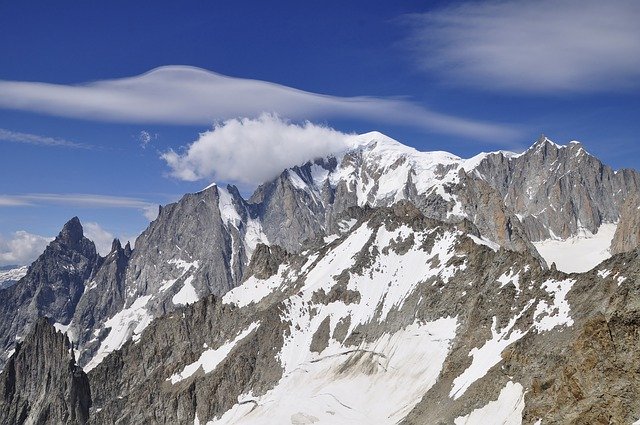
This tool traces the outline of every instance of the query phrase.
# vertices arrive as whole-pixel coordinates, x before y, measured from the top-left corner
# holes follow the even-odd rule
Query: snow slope
[[[455,254],[453,247],[462,233],[446,232],[436,234],[430,231],[416,232],[404,225],[391,230],[384,226],[370,227],[368,222],[358,224],[321,258],[312,254],[298,272],[281,265],[278,274],[264,280],[253,277],[223,297],[223,302],[249,307],[277,289],[284,290],[299,272],[305,284],[294,294],[284,300],[283,321],[291,324],[278,358],[284,370],[282,378],[272,390],[259,397],[248,394],[241,396],[234,407],[213,423],[313,423],[395,423],[405,417],[437,380],[456,333],[457,318],[445,317],[429,322],[416,321],[400,329],[384,333],[374,340],[351,346],[332,338],[321,352],[311,351],[313,337],[323,323],[329,323],[329,333],[333,336],[339,323],[348,323],[347,336],[362,326],[383,326],[390,312],[401,307],[420,282],[437,275],[446,282],[456,270],[446,265]],[[346,271],[350,277],[345,289],[359,294],[359,300],[349,303],[339,300],[325,304],[316,300],[319,293],[328,294],[336,284],[336,278]],[[349,272],[357,256],[371,249],[379,253],[362,273]],[[409,244],[408,250],[400,254],[388,247],[405,242]],[[434,240],[431,249],[424,250],[424,242],[429,239]]]
[[[580,273],[590,270],[603,261],[611,256],[609,248],[618,224],[610,223],[603,223],[595,235],[584,229],[579,235],[568,238],[564,240],[558,239],[546,239],[548,240],[533,243],[540,254],[548,264],[555,263],[558,270],[568,273],[576,272]]]
[[[501,391],[497,400],[490,402],[483,407],[475,410],[469,414],[455,419],[455,425],[485,425],[489,424],[512,425],[520,425],[522,422],[522,413],[525,407],[524,398],[524,392],[521,384],[509,381]]]

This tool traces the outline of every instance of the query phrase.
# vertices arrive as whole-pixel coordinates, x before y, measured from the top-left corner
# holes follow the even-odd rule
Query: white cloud
[[[83,223],[84,236],[93,241],[96,246],[96,249],[100,255],[105,256],[110,252],[113,240],[116,239],[114,235],[101,227],[98,223],[92,222]]]
[[[39,194],[5,195],[0,195],[0,207],[9,207],[48,204],[71,205],[73,206],[95,208],[126,208],[139,210],[145,217],[151,221],[157,217],[158,209],[158,205],[138,198],[113,196],[93,194],[52,194],[43,193]]]
[[[598,0],[545,0],[535,1],[502,1],[468,2],[429,13],[409,16],[408,21],[414,30],[410,42],[421,67],[441,74],[445,80],[492,90],[514,90],[526,92],[578,91],[589,92],[604,91],[638,86],[640,69],[640,2],[633,0],[602,1]]]
[[[161,155],[171,168],[173,176],[183,180],[192,181],[203,179],[212,179],[216,181],[229,181],[243,185],[254,185],[265,181],[275,176],[287,167],[306,162],[307,160],[344,150],[348,143],[348,135],[332,129],[307,122],[303,124],[296,124],[282,120],[275,115],[265,114],[256,119],[231,119],[215,126],[212,130],[200,134],[199,139],[192,143],[182,155],[171,150]]]
[[[150,221],[152,221],[156,219],[158,215],[159,211],[159,205],[155,204],[149,204],[143,207],[142,208],[142,212],[145,218],[146,218]]]
[[[97,251],[100,255],[105,256],[110,253],[114,239],[118,237],[123,247],[128,241],[133,248],[136,236],[124,235],[115,235],[111,232],[105,229],[96,222],[87,222],[82,224],[83,226],[85,237],[93,241],[96,246]]]
[[[5,265],[24,265],[29,264],[39,256],[44,250],[48,244],[53,238],[32,234],[23,230],[14,232],[11,236],[7,238],[0,235],[0,266]]]
[[[28,144],[41,146],[73,148],[82,149],[93,149],[90,145],[83,144],[69,141],[64,139],[19,132],[12,131],[0,128],[0,141]]]
[[[0,81],[0,108],[37,112],[51,115],[105,121],[148,123],[206,125],[216,121],[242,117],[257,117],[264,112],[277,114],[296,120],[339,118],[358,118],[378,122],[413,126],[427,131],[449,134],[500,143],[512,141],[520,134],[509,126],[467,119],[435,112],[403,99],[371,97],[342,97],[322,95],[262,81],[228,77],[197,68],[182,66],[166,66],[135,77],[93,82],[79,85],[62,85],[34,82]]]

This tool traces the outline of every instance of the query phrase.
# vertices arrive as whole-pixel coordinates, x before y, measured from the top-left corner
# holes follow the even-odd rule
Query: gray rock
[[[58,333],[46,319],[40,318],[35,323],[31,331],[23,342],[17,344],[15,352],[0,375],[0,424],[84,424],[88,422],[91,397],[87,376],[76,364],[69,340],[64,334]]]
[[[617,222],[623,202],[630,194],[639,193],[640,187],[640,176],[636,171],[623,169],[618,171],[613,170],[588,153],[580,143],[573,142],[566,146],[559,146],[542,136],[535,144],[521,155],[515,157],[500,153],[488,155],[476,168],[479,177],[485,180],[500,193],[509,209],[520,216],[529,240],[534,241],[544,240],[554,235],[561,238],[565,238],[575,235],[581,227],[595,234],[603,222]]]
[[[625,201],[621,209],[619,223],[611,243],[610,249],[612,254],[632,251],[640,245],[640,195],[636,194],[631,194]]]

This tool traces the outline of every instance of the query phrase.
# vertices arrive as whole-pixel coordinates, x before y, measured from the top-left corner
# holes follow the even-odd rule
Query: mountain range
[[[294,166],[259,186],[247,200],[236,187],[213,185],[160,208],[157,219],[137,238],[134,249],[115,240],[107,257],[100,256],[74,216],[18,281],[0,290],[0,423],[156,423],[173,424],[344,423],[471,424],[632,423],[640,418],[639,308],[640,174],[633,170],[612,170],[576,142],[561,146],[543,136],[523,153],[499,151],[464,159],[445,152],[419,152],[377,132],[353,136],[344,152]]]

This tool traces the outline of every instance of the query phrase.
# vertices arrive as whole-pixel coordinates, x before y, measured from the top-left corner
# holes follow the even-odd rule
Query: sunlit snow
[[[138,298],[130,307],[126,308],[119,312],[104,323],[104,328],[110,328],[109,334],[101,343],[100,347],[95,355],[83,369],[88,372],[96,366],[110,353],[122,347],[132,334],[135,341],[145,328],[151,323],[152,317],[145,308],[147,303],[151,299],[151,295]]]
[[[174,384],[188,378],[201,369],[206,373],[209,373],[215,369],[227,356],[236,345],[240,341],[250,334],[255,329],[259,326],[259,323],[252,323],[248,328],[243,331],[231,341],[229,341],[218,348],[204,351],[200,356],[198,360],[184,367],[182,371],[173,375],[166,380]]]
[[[507,325],[502,329],[498,331],[496,317],[494,317],[491,330],[492,338],[484,343],[481,347],[472,349],[469,354],[473,359],[472,363],[461,375],[454,379],[452,388],[449,395],[452,398],[457,399],[464,394],[469,387],[476,381],[486,375],[488,371],[502,360],[501,354],[504,349],[524,336],[527,333],[513,327],[516,322],[531,305],[531,303],[525,307],[521,313],[511,319]]]
[[[454,420],[455,425],[485,425],[489,424],[512,425],[520,425],[522,422],[522,415],[525,405],[523,388],[521,384],[509,381],[501,391],[497,400],[489,402],[488,404],[481,408],[474,410],[468,415],[459,417]]]
[[[568,238],[564,240],[550,239],[533,243],[540,254],[548,264],[555,263],[558,270],[568,273],[575,272],[586,272],[611,256],[609,248],[616,230],[617,224],[609,223],[605,223],[600,226],[598,231],[595,235],[586,230],[582,230],[579,235]]]

